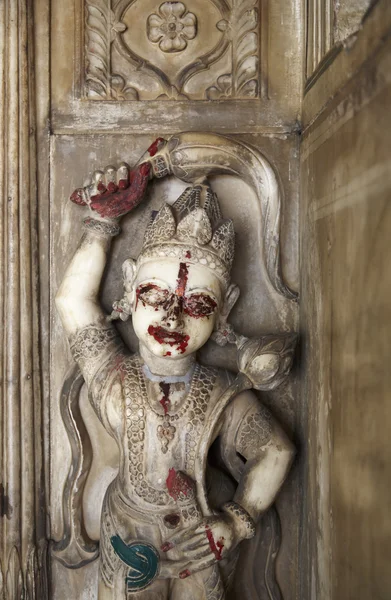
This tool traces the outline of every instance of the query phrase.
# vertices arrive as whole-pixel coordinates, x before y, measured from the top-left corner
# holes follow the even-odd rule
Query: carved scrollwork
[[[86,21],[85,25],[88,42],[86,46],[85,57],[85,90],[87,98],[105,100],[138,100],[138,93],[135,88],[126,84],[125,79],[120,75],[111,72],[111,45],[114,35],[122,32],[127,28],[124,24],[116,20],[108,0],[86,0]]]
[[[251,98],[257,98],[259,93],[258,74],[258,46],[259,42],[257,30],[259,22],[258,17],[258,0],[244,0],[234,2],[231,18],[228,22],[219,22],[220,26],[227,30],[231,42],[232,60],[232,71],[219,76],[215,85],[206,89],[206,97],[210,100],[223,99],[229,97],[240,98],[244,97]]]
[[[153,14],[143,0],[123,0],[113,3],[109,0],[85,0],[85,64],[84,89],[86,98],[100,100],[151,100],[158,99],[181,100],[196,99],[257,98],[259,93],[258,77],[259,51],[259,21],[258,0],[198,0],[194,6],[195,12],[190,12],[184,3],[167,1],[157,6]],[[211,70],[216,83],[210,86],[211,78],[193,80],[203,70]],[[132,31],[133,23],[145,22],[143,30]],[[168,62],[163,56],[176,54],[176,62]]]

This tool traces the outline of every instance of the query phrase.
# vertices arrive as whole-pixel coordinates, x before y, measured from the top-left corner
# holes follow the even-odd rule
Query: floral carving
[[[187,11],[186,5],[181,2],[164,2],[158,9],[158,14],[155,13],[149,16],[147,22],[147,34],[150,41],[154,43],[159,43],[159,47],[163,52],[170,53],[183,51],[187,46],[187,41],[194,39],[197,33],[197,17],[192,13]]]
[[[206,89],[206,96],[208,100],[213,100],[230,97],[232,94],[232,74],[225,74],[218,77],[217,81],[215,86],[212,86]]]

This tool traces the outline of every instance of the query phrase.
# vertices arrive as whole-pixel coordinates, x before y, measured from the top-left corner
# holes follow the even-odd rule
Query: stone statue
[[[171,206],[165,203],[157,213],[152,213],[138,260],[127,259],[123,265],[124,295],[108,318],[99,304],[99,288],[113,236],[120,233],[119,220],[142,200],[150,177],[171,173],[166,142],[159,138],[131,173],[125,164],[94,173],[92,184],[72,194],[72,201],[89,207],[89,215],[84,221],[83,238],[68,268],[55,301],[75,360],[88,387],[90,401],[101,423],[119,445],[119,473],[106,490],[101,517],[99,600],[151,599],[222,600],[234,568],[240,542],[254,536],[257,519],[272,504],[286,476],[295,452],[284,431],[249,388],[273,389],[289,374],[296,336],[269,336],[253,341],[236,334],[226,320],[239,294],[229,277],[234,254],[234,223],[222,217],[219,202],[206,177],[198,177]],[[224,370],[200,365],[195,354],[211,336],[218,344],[234,343],[238,349],[239,376],[235,377]],[[212,498],[216,471],[208,478],[208,450],[215,441],[226,470],[237,482],[237,487],[225,486],[225,494]],[[131,355],[111,322],[117,318],[126,319],[131,315],[140,351]]]

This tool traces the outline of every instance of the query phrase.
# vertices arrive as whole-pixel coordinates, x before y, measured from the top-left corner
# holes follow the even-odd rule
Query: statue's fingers
[[[192,527],[192,528],[180,531],[168,539],[166,543],[171,545],[172,548],[175,545],[190,539],[194,536],[195,531],[195,527]]]
[[[118,190],[117,181],[117,172],[115,167],[110,165],[105,168],[105,184],[108,191],[112,193],[117,191]]]
[[[106,187],[104,183],[105,176],[104,172],[100,170],[97,170],[93,172],[91,184],[88,188],[91,197],[104,193],[106,191]]]
[[[209,545],[206,546],[208,547],[203,546],[192,550],[189,550],[186,555],[186,558],[191,560],[192,561],[198,561],[204,559],[208,557],[210,559],[212,556],[211,551],[209,547]]]
[[[88,198],[86,198],[86,194],[84,188],[78,188],[71,194],[70,199],[72,202],[76,204],[81,206],[85,206],[88,202]]]
[[[180,552],[184,551],[205,545],[209,546],[205,533],[201,534],[193,535],[190,539],[182,540],[176,544],[171,545],[175,548],[175,550]]]
[[[195,573],[199,571],[203,570],[214,565],[217,561],[215,557],[211,557],[210,552],[209,552],[207,557],[204,558],[200,560],[195,560],[189,563],[190,564],[186,567],[190,574]],[[184,578],[183,576],[181,577],[181,572],[179,575],[180,578]]]
[[[188,559],[184,559],[182,560],[161,560],[160,567],[159,578],[178,578],[180,573],[186,569],[190,564]]]
[[[122,162],[119,167],[117,171],[117,182],[119,189],[126,189],[129,185],[129,168],[127,164],[123,162]]]

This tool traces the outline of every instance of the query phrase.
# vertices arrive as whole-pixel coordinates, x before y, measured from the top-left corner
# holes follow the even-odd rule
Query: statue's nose
[[[166,305],[166,314],[162,320],[165,326],[170,329],[180,329],[183,325],[183,305],[182,298],[174,293],[171,301],[167,307]]]

